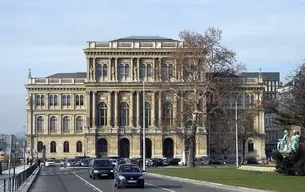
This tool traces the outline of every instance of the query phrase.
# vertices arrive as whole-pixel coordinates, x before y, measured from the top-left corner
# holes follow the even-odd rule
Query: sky
[[[86,63],[83,49],[86,45],[86,41],[107,41],[127,36],[138,35],[162,36],[170,38],[179,39],[178,33],[185,29],[202,33],[209,27],[217,27],[223,31],[222,43],[229,48],[236,51],[238,61],[245,63],[249,71],[258,71],[261,67],[263,72],[280,72],[283,82],[288,74],[304,61],[305,29],[304,21],[305,17],[305,0],[182,0],[62,0],[0,0],[0,68],[1,72],[0,79],[0,118],[1,122],[0,133],[12,133],[23,131],[26,124],[25,100],[26,90],[24,86],[27,82],[28,69],[31,68],[33,77],[42,77],[59,72],[80,72],[86,70]]]

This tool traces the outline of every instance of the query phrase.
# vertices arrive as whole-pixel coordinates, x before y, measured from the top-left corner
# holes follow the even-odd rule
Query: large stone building
[[[156,82],[160,81],[158,73],[161,70],[171,74],[177,74],[173,63],[167,58],[182,42],[171,39],[159,37],[136,37],[123,38],[107,42],[88,42],[87,47],[84,51],[87,59],[87,72],[75,73],[59,73],[43,78],[35,78],[29,73],[27,88],[28,92],[27,101],[27,141],[29,148],[35,149],[41,157],[42,153],[48,157],[59,158],[81,156],[102,156],[141,157],[141,139],[143,123],[143,99],[143,79],[145,82],[145,95],[146,153],[146,157],[182,157],[184,146],[183,138],[174,132],[162,132],[160,128],[167,121],[173,127],[178,126],[176,120],[184,106],[177,99],[169,100],[166,91],[158,89]],[[198,133],[196,139],[196,156],[207,156],[207,139],[206,132],[203,127]],[[250,91],[254,87],[260,89],[257,78],[240,80],[244,87],[250,86]],[[259,156],[262,156],[260,144],[258,143]]]

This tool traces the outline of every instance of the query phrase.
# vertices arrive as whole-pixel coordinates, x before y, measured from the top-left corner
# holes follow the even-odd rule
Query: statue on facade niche
[[[94,71],[93,67],[91,66],[89,70],[90,75],[90,79],[93,79]]]
[[[115,67],[113,65],[111,71],[112,69],[112,75],[114,78],[115,74]]]
[[[289,144],[289,148],[292,153],[292,151],[295,152],[298,150],[299,146],[299,140],[300,136],[298,131],[294,130],[293,132],[293,136],[292,136]]]
[[[136,77],[137,77],[137,66],[134,66],[133,76]]]
[[[284,132],[284,135],[282,139],[279,139],[278,143],[277,144],[277,150],[282,153],[287,151],[287,142],[288,132],[286,129]]]

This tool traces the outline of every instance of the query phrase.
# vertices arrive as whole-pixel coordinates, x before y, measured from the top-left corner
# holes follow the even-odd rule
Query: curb
[[[152,173],[147,173],[147,175],[148,175],[161,178],[166,178],[172,180],[184,182],[193,184],[202,185],[214,188],[218,188],[228,190],[232,190],[240,192],[246,192],[244,191],[251,192],[270,192],[270,190],[263,190],[251,188],[241,187],[229,185],[217,183],[204,181],[200,181],[196,180],[183,178],[179,177],[175,177],[158,174]]]
[[[40,169],[42,168],[39,167],[37,168],[36,169],[27,180],[26,182],[25,180],[25,184],[24,182],[17,191],[18,192],[28,192],[35,181],[40,172]]]

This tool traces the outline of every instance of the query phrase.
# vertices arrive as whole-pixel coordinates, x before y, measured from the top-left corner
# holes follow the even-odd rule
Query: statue
[[[115,68],[116,67],[112,66],[112,75],[114,78],[115,74]]]
[[[137,66],[134,66],[133,76],[136,77],[137,77]]]
[[[289,148],[291,152],[296,152],[298,150],[299,146],[299,140],[300,136],[298,131],[294,130],[293,132],[293,136],[292,136],[289,144]]]
[[[286,140],[288,136],[288,132],[286,129],[284,132],[284,135],[282,139],[279,139],[278,143],[277,144],[277,150],[282,153],[282,152],[286,152],[287,150],[287,142]]]
[[[94,70],[92,66],[89,71],[90,71],[90,79],[93,79]]]
[[[31,99],[30,95],[27,95],[26,98],[26,105],[29,106],[31,105]]]

